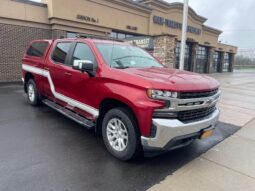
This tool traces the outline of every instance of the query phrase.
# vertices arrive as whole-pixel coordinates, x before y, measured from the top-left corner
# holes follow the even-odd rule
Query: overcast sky
[[[235,45],[241,48],[251,48],[255,49],[255,0],[195,0],[189,0],[189,4],[196,12],[202,16],[209,18],[205,24],[212,27],[219,29],[223,31],[222,36],[221,34],[220,39],[223,43],[227,43]],[[183,0],[165,0],[168,2],[183,2]]]

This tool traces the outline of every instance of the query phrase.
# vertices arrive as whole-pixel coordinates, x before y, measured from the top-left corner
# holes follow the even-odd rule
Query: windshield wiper
[[[132,57],[134,56],[125,56],[121,57],[115,58],[113,59],[114,61],[126,58]]]
[[[128,66],[117,66],[112,68],[121,69],[126,69],[131,67]]]
[[[124,66],[124,64],[119,60],[115,60],[115,63],[119,66],[117,66],[113,68],[124,69],[129,68],[129,66]]]
[[[143,56],[129,55],[130,56],[125,56],[112,59],[115,60],[113,61],[122,59],[127,58],[133,57],[136,58],[134,57],[139,58],[143,58],[151,60],[155,61],[154,60],[154,59],[147,57]]]

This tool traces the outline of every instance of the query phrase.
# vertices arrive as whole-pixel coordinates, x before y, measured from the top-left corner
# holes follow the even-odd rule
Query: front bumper
[[[159,119],[153,118],[152,120],[153,124],[156,128],[156,133],[155,137],[151,138],[152,137],[146,137],[142,136],[141,141],[142,145],[145,150],[170,150],[174,148],[172,146],[171,148],[172,143],[176,140],[184,140],[186,139],[191,141],[192,139],[197,138],[198,138],[201,133],[204,129],[207,129],[214,128],[218,120],[220,112],[217,108],[214,112],[205,118],[201,120],[193,122],[185,123],[184,123],[177,119]],[[181,146],[185,146],[189,141],[188,141],[182,144],[173,146],[177,148]]]

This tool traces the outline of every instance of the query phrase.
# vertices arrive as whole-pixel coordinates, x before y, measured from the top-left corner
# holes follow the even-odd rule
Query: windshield
[[[110,67],[123,69],[126,68],[140,68],[159,67],[163,67],[163,65],[161,64],[147,52],[140,48],[126,44],[116,44],[100,43],[96,43],[96,45],[107,65],[111,66]]]

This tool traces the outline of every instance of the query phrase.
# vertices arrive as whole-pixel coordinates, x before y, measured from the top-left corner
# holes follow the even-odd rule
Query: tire
[[[140,136],[135,119],[131,112],[126,108],[115,108],[110,110],[105,114],[102,125],[102,134],[104,142],[105,145],[108,151],[115,157],[121,160],[126,161],[136,157],[141,153],[141,147]]]
[[[34,80],[32,79],[30,79],[27,83],[26,85],[27,93],[28,102],[32,105],[35,106],[39,106],[41,102],[39,94]]]

